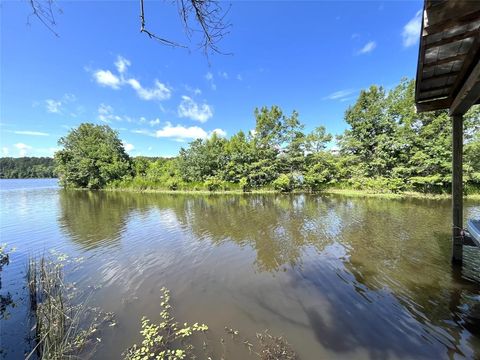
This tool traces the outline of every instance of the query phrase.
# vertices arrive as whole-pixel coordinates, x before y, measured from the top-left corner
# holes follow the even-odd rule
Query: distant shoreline
[[[376,192],[372,190],[343,189],[335,188],[328,188],[322,191],[315,192],[311,192],[300,190],[294,190],[290,192],[282,192],[272,189],[256,189],[246,192],[240,189],[224,190],[211,191],[207,190],[173,190],[154,188],[145,189],[125,188],[117,187],[119,188],[108,188],[96,190],[92,190],[79,188],[70,188],[67,190],[86,191],[124,192],[136,193],[180,194],[203,195],[230,195],[267,194],[287,195],[292,194],[330,195],[339,195],[351,197],[364,197],[388,199],[425,199],[440,200],[451,199],[451,194],[440,194],[413,192],[414,191],[396,193],[382,192]],[[0,178],[0,180],[34,180],[57,179],[59,178]],[[480,193],[464,195],[464,199],[473,200],[480,200]],[[58,189],[63,189],[60,185]]]
[[[410,198],[427,199],[440,200],[451,199],[451,194],[431,194],[415,192],[391,193],[382,193],[365,190],[339,189],[332,188],[316,192],[312,192],[297,190],[289,192],[281,192],[276,190],[264,189],[250,190],[252,191],[245,192],[241,190],[220,190],[216,191],[200,190],[178,190],[156,189],[141,189],[143,190],[128,188],[106,188],[99,191],[116,192],[147,193],[172,194],[184,194],[207,195],[226,195],[231,194],[235,195],[252,194],[274,194],[283,195],[298,194],[321,195],[339,195],[353,197],[371,197],[387,199],[405,199]],[[465,199],[474,200],[480,200],[480,194],[470,194],[464,196]]]

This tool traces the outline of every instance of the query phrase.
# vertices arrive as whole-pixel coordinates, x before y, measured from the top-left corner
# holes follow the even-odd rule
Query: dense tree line
[[[151,188],[177,190],[220,190],[241,189],[245,191],[262,188],[290,191],[296,189],[315,191],[331,186],[391,192],[414,190],[424,192],[449,192],[451,177],[451,120],[446,111],[416,113],[414,101],[414,81],[404,80],[390,92],[376,85],[361,91],[355,104],[345,111],[345,120],[349,127],[342,135],[336,137],[336,151],[331,150],[333,138],[322,125],[306,133],[297,112],[287,115],[277,106],[259,108],[254,111],[256,126],[249,134],[241,131],[227,139],[214,134],[210,138],[193,140],[187,147],[181,149],[177,157],[170,159],[129,158],[115,132],[107,126],[83,124],[59,142],[65,148],[56,154],[57,170],[65,185],[90,188],[113,187],[144,189]],[[465,117],[465,179],[467,191],[480,187],[480,109],[476,106]]]
[[[20,158],[4,157],[0,159],[0,178],[53,178],[56,176],[54,170],[55,166],[53,158],[45,157],[22,157]]]

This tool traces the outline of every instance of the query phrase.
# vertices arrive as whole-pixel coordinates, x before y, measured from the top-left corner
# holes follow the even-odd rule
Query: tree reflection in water
[[[73,191],[62,191],[60,195],[61,215],[58,222],[74,242],[87,249],[119,245],[130,221],[142,224],[143,219],[157,216],[159,225],[151,231],[163,232],[159,219],[163,216],[174,216],[174,224],[196,241],[216,246],[230,244],[249,249],[255,254],[254,267],[256,272],[284,273],[291,278],[292,297],[303,310],[318,341],[326,348],[338,353],[347,353],[359,348],[368,349],[370,358],[385,358],[393,353],[400,357],[407,356],[432,357],[432,348],[419,346],[419,335],[426,344],[440,342],[447,350],[434,355],[441,357],[461,354],[466,341],[472,349],[480,349],[479,338],[480,279],[478,273],[480,266],[480,255],[478,249],[466,249],[465,264],[462,273],[452,272],[450,265],[449,202],[426,200],[400,200],[369,198],[349,198],[338,196],[290,195],[185,195],[145,194]],[[295,289],[308,287],[328,300],[329,308],[324,311],[304,303],[301,298],[295,298]],[[275,313],[275,309],[262,299],[252,299],[266,311]],[[284,314],[276,314],[285,321],[300,322]],[[365,327],[380,330],[371,334],[364,331]],[[467,204],[467,215],[475,206]],[[387,333],[380,331],[386,327],[391,328]],[[335,314],[333,319],[327,317]]]

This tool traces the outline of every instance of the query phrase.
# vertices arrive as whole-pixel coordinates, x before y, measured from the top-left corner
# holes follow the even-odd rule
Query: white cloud
[[[345,102],[350,101],[356,99],[356,97],[355,96],[351,96],[349,97],[341,98],[340,100],[341,102]]]
[[[220,74],[219,75],[226,80],[230,79],[229,78],[229,76],[227,72],[223,71],[222,71],[218,73]]]
[[[171,89],[157,79],[154,80],[154,86],[151,88],[146,88],[142,86],[138,79],[133,78],[125,78],[124,75],[127,69],[131,64],[131,62],[122,56],[118,56],[114,64],[119,74],[115,74],[108,70],[98,70],[93,73],[94,78],[99,85],[109,87],[115,89],[119,89],[126,85],[130,85],[140,98],[144,100],[165,100],[171,98]]]
[[[194,88],[188,85],[184,85],[185,89],[186,90],[194,95],[201,95],[202,93],[202,91],[198,88]]]
[[[28,150],[32,149],[32,147],[23,143],[18,143],[14,145],[19,151],[19,156],[22,157],[26,156]]]
[[[109,114],[113,112],[113,107],[112,107],[109,105],[102,103],[101,103],[98,108],[98,113],[104,115],[105,115]]]
[[[45,99],[46,107],[47,111],[51,113],[60,113],[61,111],[62,102],[52,99],[47,99],[46,101]]]
[[[404,27],[402,32],[403,44],[404,47],[409,47],[414,45],[418,42],[420,34],[422,18],[422,10],[419,10],[415,15]]]
[[[151,136],[155,137],[156,136],[155,132],[149,131],[150,130],[140,129],[136,129],[138,130],[133,130],[131,131],[132,133],[144,135]]]
[[[47,133],[35,131],[13,131],[13,133],[20,135],[40,136],[49,136],[49,134]]]
[[[236,79],[240,81],[244,80],[243,79],[243,78],[241,74],[237,74]]]
[[[9,155],[9,151],[8,147],[2,147],[2,154],[3,156],[7,156]]]
[[[369,41],[363,48],[358,51],[358,54],[364,54],[372,52],[376,47],[376,42],[374,41]]]
[[[126,151],[126,152],[130,152],[135,149],[135,146],[132,144],[125,142],[123,142],[124,147]]]
[[[149,121],[149,125],[152,126],[158,125],[160,124],[160,120],[158,118],[154,120],[151,120]]]
[[[63,96],[60,100],[52,99],[46,99],[45,102],[45,106],[47,111],[51,113],[56,113],[58,114],[68,112],[68,108],[66,112],[65,109],[65,105],[76,101],[76,97],[75,95],[70,93],[67,93],[63,95]],[[69,114],[73,116],[77,115],[74,113]],[[33,105],[36,106],[37,104]]]
[[[205,76],[205,78],[209,83],[212,90],[216,90],[216,85],[214,81],[214,77],[212,73],[211,72],[207,72]]]
[[[323,98],[323,100],[338,100],[342,101],[342,100],[347,98],[356,91],[352,89],[344,89],[346,90],[342,90],[334,92]]]
[[[157,80],[155,80],[155,85],[152,89],[143,88],[138,80],[132,78],[125,81],[137,92],[139,97],[145,100],[165,100],[171,98],[171,90],[165,85]]]
[[[159,138],[169,138],[173,140],[182,142],[188,140],[201,139],[205,139],[211,136],[215,133],[221,137],[225,137],[227,134],[225,130],[218,128],[208,132],[202,128],[198,126],[192,126],[188,127],[180,124],[174,125],[167,121],[164,126],[160,129],[154,132],[149,130],[141,129],[132,131],[133,133],[156,137]]]
[[[110,87],[114,89],[119,89],[122,82],[121,79],[108,70],[98,70],[94,73],[94,77],[97,83],[102,86]]]
[[[213,130],[209,133],[211,134],[215,133],[217,136],[222,137],[226,137],[227,133],[225,132],[227,131],[217,128]]]
[[[131,64],[130,61],[121,56],[118,56],[117,59],[118,60],[114,63],[119,73],[124,73]]]
[[[186,139],[190,139],[207,138],[208,134],[205,130],[197,126],[185,127],[181,125],[177,125],[173,126],[168,121],[165,126],[160,130],[156,131],[155,136],[161,138],[170,138],[183,140]]]
[[[65,95],[64,93],[63,100],[65,102],[73,102],[77,100],[75,99],[77,99],[75,95],[70,93],[66,93]]]
[[[110,123],[113,121],[121,121],[122,117],[119,116],[114,114],[114,110],[112,106],[102,103],[101,103],[98,108],[97,113],[98,111],[98,119],[106,123]]]
[[[189,118],[196,121],[203,123],[213,116],[213,111],[211,107],[206,103],[199,105],[194,100],[187,96],[182,96],[182,100],[178,108],[178,114],[180,117]]]

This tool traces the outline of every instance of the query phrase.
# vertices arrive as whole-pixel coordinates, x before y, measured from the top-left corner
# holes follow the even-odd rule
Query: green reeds
[[[87,306],[91,293],[82,301],[78,303],[73,302],[80,299],[80,295],[76,291],[72,284],[66,283],[64,279],[64,267],[62,261],[52,260],[42,256],[39,260],[32,258],[28,262],[27,276],[30,304],[30,310],[32,326],[32,335],[35,345],[26,360],[34,356],[40,359],[50,359],[54,360],[61,359],[85,358],[94,351],[96,344],[100,341],[97,334],[101,325],[112,320],[112,315]]]

